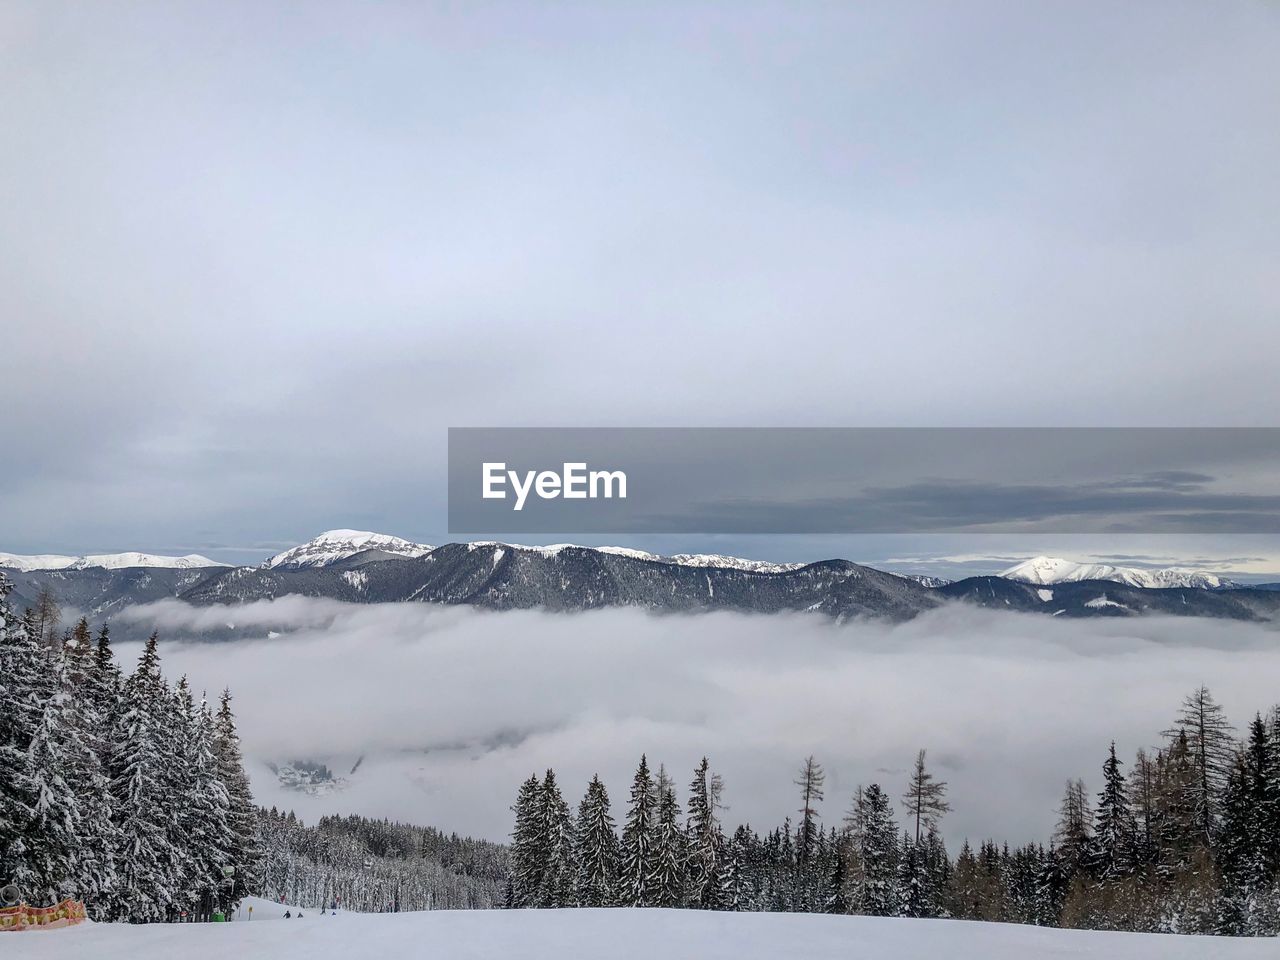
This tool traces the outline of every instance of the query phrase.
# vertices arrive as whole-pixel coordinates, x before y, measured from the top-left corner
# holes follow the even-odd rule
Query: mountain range
[[[999,575],[1004,578],[1045,585],[1092,580],[1112,581],[1140,588],[1193,588],[1215,590],[1240,589],[1242,585],[1212,573],[1178,567],[1151,569],[1076,562],[1059,558],[1037,556],[1002,571]]]
[[[407,602],[465,604],[494,609],[543,609],[566,612],[624,605],[658,611],[807,611],[839,618],[864,616],[903,621],[951,600],[988,607],[1073,617],[1124,616],[1155,613],[1269,621],[1280,617],[1280,590],[1249,587],[1201,571],[1125,568],[1037,557],[997,574],[950,581],[891,573],[841,559],[782,564],[703,554],[666,557],[624,547],[584,547],[565,544],[531,547],[495,542],[450,543],[435,547],[364,531],[334,530],[273,556],[257,566],[226,567],[199,557],[168,558],[134,554],[76,558],[0,556],[0,566],[15,586],[13,603],[30,606],[42,588],[49,588],[66,608],[101,619],[127,606],[174,598],[196,605],[225,605],[297,595],[360,603]]]
[[[162,556],[136,552],[84,556],[44,555],[23,556],[0,552],[0,568],[29,571],[103,569],[114,570],[138,567],[149,568],[187,569],[220,567],[226,565],[202,556],[194,554],[180,557]]]

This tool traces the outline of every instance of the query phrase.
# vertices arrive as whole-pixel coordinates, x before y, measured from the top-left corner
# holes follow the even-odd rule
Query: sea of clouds
[[[990,836],[1013,842],[1048,838],[1065,779],[1082,776],[1093,791],[1112,738],[1126,763],[1138,748],[1158,744],[1185,693],[1206,683],[1239,727],[1280,699],[1280,635],[1272,626],[1190,618],[1066,620],[951,605],[903,624],[833,621],[813,615],[656,615],[626,608],[568,615],[409,604],[357,605],[294,597],[236,607],[193,607],[170,601],[124,611],[119,617],[160,631],[166,676],[187,675],[196,691],[232,689],[253,785],[260,802],[294,809],[309,822],[322,813],[355,813],[400,819],[494,839],[506,838],[516,786],[531,774],[553,766],[573,806],[593,772],[604,777],[619,816],[639,756],[664,764],[683,788],[703,753],[726,779],[726,822],[773,826],[800,806],[792,781],[803,758],[812,752],[827,768],[823,822],[837,826],[857,785],[878,782],[898,796],[917,750],[927,747],[930,765],[949,785],[954,811],[943,824],[948,841]],[[324,761],[348,781],[345,789],[314,797],[283,789],[268,764],[296,760]],[[243,639],[217,643],[184,638],[233,623]],[[137,645],[119,645],[127,668]]]

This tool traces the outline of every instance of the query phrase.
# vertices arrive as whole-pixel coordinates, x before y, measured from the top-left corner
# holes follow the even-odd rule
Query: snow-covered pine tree
[[[689,902],[691,906],[703,909],[726,909],[726,893],[722,867],[725,841],[717,816],[724,784],[719,775],[710,772],[708,759],[704,756],[695,771],[690,787],[687,822],[688,837],[687,854]]]
[[[107,768],[110,726],[101,706],[107,697],[99,689],[95,646],[86,620],[82,618],[73,630],[63,654],[66,665],[67,780],[76,797],[79,815],[79,864],[78,893],[93,920],[103,920],[109,918],[117,884],[116,874],[119,840],[112,803],[111,784]],[[114,686],[111,690],[112,701],[116,694]]]
[[[656,905],[657,893],[652,884],[655,867],[654,835],[656,830],[657,816],[654,800],[654,785],[646,757],[642,755],[631,789],[629,806],[622,837],[620,876],[618,900],[620,906],[645,907]]]
[[[182,722],[180,751],[186,773],[181,783],[182,793],[177,819],[186,845],[186,861],[189,877],[183,891],[188,909],[200,915],[213,908],[224,880],[223,871],[230,861],[230,851],[234,843],[230,823],[230,796],[219,775],[214,750],[213,718],[204,696],[196,704],[184,677],[178,687],[179,716]]]
[[[889,799],[879,785],[873,783],[862,792],[863,806],[860,817],[862,825],[859,853],[863,871],[862,888],[862,902],[855,905],[855,912],[873,916],[896,916],[900,913],[901,899],[898,878],[898,865],[899,844],[897,828]]]
[[[562,795],[552,769],[547,769],[540,791],[542,825],[541,830],[545,845],[545,868],[541,877],[537,895],[537,905],[546,908],[558,908],[572,905],[573,887],[577,872],[574,856],[575,847],[572,821],[569,808]]]
[[[48,666],[51,690],[41,706],[40,716],[28,750],[28,758],[32,797],[31,814],[24,827],[25,852],[14,880],[32,902],[50,904],[72,895],[80,895],[80,815],[76,796],[69,783],[72,779],[67,746],[73,735],[68,727],[69,697],[61,653],[56,651],[49,659]]]
[[[833,914],[845,914],[849,912],[849,905],[846,894],[847,845],[833,826],[830,831],[825,845],[826,853],[826,881],[822,891],[822,901],[819,907],[822,912]]]
[[[1217,865],[1222,877],[1222,894],[1220,898],[1218,932],[1230,935],[1260,936],[1274,933],[1280,909],[1276,896],[1277,872],[1271,834],[1273,796],[1271,744],[1266,724],[1259,713],[1250,724],[1247,744],[1238,756],[1223,796],[1221,825],[1215,851]]]
[[[941,918],[950,916],[947,901],[947,894],[951,878],[951,863],[944,842],[936,825],[931,825],[921,845],[922,858],[920,916]]]
[[[112,804],[117,815],[120,847],[119,895],[115,903],[116,919],[150,923],[166,919],[173,903],[174,879],[168,872],[174,860],[165,815],[170,808],[166,790],[165,755],[161,745],[164,684],[160,673],[156,634],[151,635],[133,673],[122,687],[123,702],[112,738],[110,763]]]
[[[46,667],[46,657],[25,621],[14,612],[8,600],[12,585],[0,571],[0,877],[17,879],[28,871],[25,829],[33,814],[36,796],[30,761],[29,749],[41,718],[41,673]]]
[[[1056,926],[1060,924],[1063,905],[1067,894],[1069,879],[1055,845],[1051,844],[1043,853],[1036,879],[1035,905],[1032,922],[1042,926]]]
[[[95,640],[93,655],[93,668],[88,677],[88,688],[90,699],[94,701],[99,715],[106,726],[104,729],[109,729],[121,706],[121,692],[122,678],[112,650],[108,625],[104,623]]]
[[[1242,753],[1230,772],[1220,805],[1221,814],[1215,851],[1216,864],[1221,877],[1221,889],[1217,904],[1217,933],[1230,936],[1244,935],[1249,927],[1253,904],[1258,891],[1253,869],[1255,861],[1255,838],[1253,834],[1253,812],[1250,800],[1250,774],[1247,757]]]
[[[226,913],[245,896],[255,891],[259,885],[262,856],[256,833],[256,811],[247,776],[244,770],[239,739],[231,706],[232,697],[229,689],[224,689],[214,723],[213,750],[217,775],[228,796],[227,824],[229,829],[230,845],[227,851],[227,864],[235,872],[221,888],[219,904]]]
[[[171,887],[170,916],[182,910],[190,911],[195,904],[191,892],[198,886],[197,867],[192,855],[192,840],[187,829],[185,802],[194,792],[187,739],[194,708],[188,684],[184,676],[173,690],[164,684],[155,717],[155,727],[159,749],[163,759],[161,768],[162,788],[165,805],[157,813],[167,837],[168,862],[163,868]]]
[[[757,909],[751,877],[751,856],[756,844],[749,827],[745,825],[739,825],[726,846],[722,872],[724,896],[724,909],[732,911],[743,911]]]
[[[660,794],[653,845],[653,871],[650,884],[653,891],[654,905],[668,908],[687,906],[686,882],[686,837],[679,820],[681,811],[673,788],[669,786]]]
[[[1113,740],[1111,744],[1108,759],[1102,764],[1104,785],[1099,795],[1094,820],[1094,829],[1087,859],[1091,875],[1104,884],[1131,877],[1137,870],[1136,855],[1137,830],[1130,803],[1127,782],[1122,772]]]
[[[574,889],[574,902],[581,907],[602,907],[612,905],[616,899],[619,864],[619,846],[607,791],[597,775],[593,777],[579,806],[575,833],[577,846],[576,860],[577,871]]]
[[[521,784],[513,810],[515,817],[511,848],[511,908],[536,907],[548,856],[544,825],[541,783],[535,774]]]

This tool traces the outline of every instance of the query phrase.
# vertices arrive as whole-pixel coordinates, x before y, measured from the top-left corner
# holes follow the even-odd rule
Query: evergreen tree
[[[1112,742],[1108,758],[1103,765],[1104,788],[1099,795],[1089,859],[1092,874],[1106,884],[1133,875],[1136,869],[1136,828],[1130,804],[1126,780],[1120,769],[1122,763],[1117,759],[1114,742]]]
[[[160,674],[156,635],[150,636],[134,672],[123,685],[119,725],[113,736],[111,762],[113,807],[117,811],[120,848],[118,918],[140,923],[167,919],[172,904],[173,886],[167,871],[173,862],[165,813],[171,809],[165,791],[164,757],[160,747],[162,680]]]
[[[231,706],[231,691],[224,688],[214,723],[213,751],[217,776],[228,796],[227,824],[229,829],[229,842],[226,866],[235,872],[221,885],[218,901],[224,912],[229,913],[232,907],[259,886],[262,853],[258,844],[255,826],[255,808],[247,776],[244,771],[239,739]]]
[[[37,793],[29,751],[43,715],[42,696],[46,692],[41,677],[47,665],[44,654],[26,622],[15,614],[8,601],[12,586],[0,571],[0,877],[11,878],[20,884],[30,882],[32,875],[28,862],[27,826],[34,815]]]
[[[850,906],[847,895],[847,845],[833,827],[826,842],[827,856],[826,883],[823,892],[821,907],[822,912],[833,914],[847,914]]]
[[[552,769],[547,769],[540,791],[541,809],[541,834],[545,852],[544,866],[537,895],[537,906],[549,908],[567,907],[572,904],[573,886],[577,871],[573,856],[574,850],[573,827],[569,808],[562,795]]]
[[[619,864],[619,848],[607,790],[597,775],[593,777],[579,806],[576,829],[577,855],[577,872],[574,890],[574,902],[580,907],[602,907],[611,905],[616,901]]]
[[[717,818],[717,810],[721,807],[722,782],[719,775],[710,773],[708,760],[704,756],[695,772],[690,788],[688,810],[688,886],[691,905],[703,909],[723,909],[726,905],[726,891],[722,868],[725,842]]]
[[[49,668],[55,671],[55,690],[43,703],[39,720],[28,750],[28,759],[32,797],[31,814],[24,827],[25,854],[13,879],[32,901],[38,903],[55,903],[68,896],[80,895],[80,813],[70,784],[71,772],[66,749],[70,736],[66,726],[68,696],[62,675],[60,657],[54,657]]]
[[[514,808],[515,824],[512,836],[511,854],[512,866],[511,872],[512,890],[510,905],[518,908],[536,906],[548,857],[548,852],[541,784],[536,776],[531,776],[520,788]]]
[[[1042,856],[1036,880],[1036,906],[1033,922],[1043,926],[1059,926],[1063,907],[1067,894],[1070,879],[1055,846],[1052,843]]]
[[[686,906],[686,866],[685,835],[679,821],[681,811],[673,789],[669,787],[662,792],[659,800],[653,846],[653,873],[651,884],[656,906],[669,908]]]
[[[82,618],[72,632],[70,642],[64,647],[65,677],[65,725],[66,779],[76,799],[78,811],[79,861],[78,896],[84,900],[91,917],[96,920],[108,919],[116,891],[119,839],[112,802],[110,777],[107,768],[110,722],[102,711],[104,702],[114,712],[116,691],[112,687],[110,701],[99,688],[95,646],[86,620]]]
[[[642,755],[631,790],[629,807],[622,838],[622,855],[618,895],[621,906],[644,907],[657,905],[658,894],[653,885],[653,878],[656,872],[655,837],[657,818],[653,781],[648,766],[646,757]]]
[[[854,905],[857,912],[873,916],[897,916],[901,902],[898,878],[899,841],[889,799],[878,784],[873,783],[862,793],[861,830],[859,853],[863,871],[862,902]]]
[[[943,840],[936,825],[931,825],[921,847],[922,870],[920,874],[918,907],[919,915],[926,917],[949,917],[947,892],[951,881],[951,863]]]
[[[1227,786],[1222,795],[1221,818],[1216,854],[1222,881],[1222,888],[1217,907],[1217,933],[1235,936],[1244,935],[1250,926],[1250,919],[1258,889],[1254,869],[1256,848],[1253,833],[1253,811],[1250,803],[1251,781],[1248,761],[1242,753],[1228,776]]]
[[[181,754],[186,775],[180,784],[182,801],[177,822],[186,841],[189,879],[185,891],[187,908],[200,911],[216,902],[224,880],[223,871],[230,863],[235,840],[231,826],[231,798],[219,775],[214,749],[214,721],[207,703],[202,696],[200,703],[194,703],[184,677],[179,686],[179,703],[182,722]]]

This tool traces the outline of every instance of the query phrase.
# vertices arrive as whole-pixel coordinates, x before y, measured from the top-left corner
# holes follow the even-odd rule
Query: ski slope
[[[699,960],[777,960],[796,957],[817,960],[1051,960],[1247,960],[1280,957],[1280,942],[1056,930],[1000,924],[792,914],[721,913],[675,910],[589,910],[445,911],[417,913],[321,915],[305,908],[303,919],[275,919],[285,908],[257,901],[252,922],[188,925],[89,924],[63,930],[3,934],[0,953],[7,960],[368,960],[434,957],[462,960],[497,958],[504,960],[648,960],[690,957]]]

